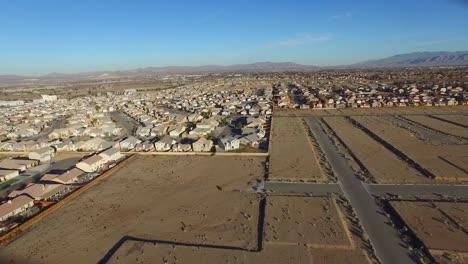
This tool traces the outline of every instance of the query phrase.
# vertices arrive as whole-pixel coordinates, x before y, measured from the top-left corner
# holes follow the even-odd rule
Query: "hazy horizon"
[[[308,65],[327,66],[343,65],[405,53],[425,51],[456,51],[467,50],[468,38],[464,29],[468,26],[468,9],[465,1],[434,1],[429,4],[425,1],[393,1],[389,3],[378,3],[368,0],[354,2],[336,1],[324,3],[310,3],[306,1],[295,1],[287,6],[269,1],[222,3],[211,1],[179,4],[144,1],[137,3],[115,3],[111,1],[40,1],[16,1],[0,3],[0,9],[4,11],[0,21],[5,26],[2,33],[6,41],[0,42],[0,74],[36,76],[57,72],[62,73],[73,73],[95,71],[129,70],[147,67],[221,65],[244,64],[267,61],[276,62],[290,62]]]

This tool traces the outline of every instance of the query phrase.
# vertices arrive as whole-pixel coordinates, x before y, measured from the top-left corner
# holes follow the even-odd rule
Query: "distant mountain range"
[[[291,71],[308,71],[335,68],[367,68],[376,67],[380,68],[385,67],[411,67],[468,65],[468,51],[459,51],[455,52],[418,52],[403,54],[381,59],[367,61],[356,64],[332,67],[322,67],[310,65],[305,65],[289,62],[260,62],[249,64],[240,64],[224,66],[217,65],[195,66],[182,66],[150,67],[124,71],[100,71],[71,74],[53,73],[38,77],[33,77],[13,75],[0,75],[0,85],[6,85],[37,82],[45,82],[71,80],[92,80],[128,77],[140,77],[158,75],[183,74],[221,73],[252,72],[268,72]]]
[[[390,57],[381,59],[366,61],[354,65],[357,66],[362,66],[385,67],[390,67],[431,66],[445,66],[452,65],[450,66],[461,65],[468,65],[468,51],[459,51],[455,52],[417,52],[397,55]]]

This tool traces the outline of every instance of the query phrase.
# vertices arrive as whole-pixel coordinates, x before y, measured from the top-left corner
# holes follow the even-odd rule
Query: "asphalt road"
[[[398,195],[444,195],[458,197],[468,197],[468,185],[444,185],[440,184],[436,185],[429,185],[417,184],[413,185],[409,184],[369,184],[365,186],[369,193],[376,196],[379,196],[387,194]]]
[[[326,195],[332,193],[336,193],[341,194],[342,192],[339,184],[328,184],[306,183],[296,183],[280,182],[276,182],[266,181],[264,184],[264,190],[279,193],[310,193],[316,195]]]
[[[332,169],[337,178],[343,192],[352,205],[356,213],[376,252],[376,255],[381,262],[385,264],[402,263],[414,263],[409,254],[409,252],[404,244],[401,240],[396,230],[389,224],[384,212],[376,204],[373,196],[369,194],[362,183],[356,176],[344,157],[338,153],[329,136],[323,131],[318,119],[314,117],[308,117],[306,120],[313,134],[317,140],[328,161],[332,167]]]

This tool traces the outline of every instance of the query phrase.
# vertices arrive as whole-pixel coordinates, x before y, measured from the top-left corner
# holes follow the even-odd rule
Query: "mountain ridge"
[[[312,65],[307,65],[290,62],[274,62],[268,61],[243,64],[221,65],[183,66],[172,66],[150,67],[139,68],[132,70],[106,70],[75,73],[59,73],[55,72],[40,76],[24,76],[12,74],[4,75],[0,75],[0,84],[13,84],[34,81],[55,81],[66,80],[95,79],[104,79],[130,77],[142,77],[154,75],[193,74],[221,73],[252,72],[269,72],[292,71],[308,71],[324,69],[368,68],[375,67],[383,68],[394,67],[416,67],[439,66],[455,66],[468,65],[468,50],[451,52],[444,51],[434,52],[416,52],[399,54],[384,58],[365,61],[349,65],[331,66],[323,67]]]
[[[420,66],[447,66],[468,65],[468,51],[457,51],[453,52],[441,51],[435,52],[416,52],[400,54],[394,55],[389,57],[361,62],[353,65],[360,66],[372,66],[376,67],[380,66],[385,67],[397,67]]]

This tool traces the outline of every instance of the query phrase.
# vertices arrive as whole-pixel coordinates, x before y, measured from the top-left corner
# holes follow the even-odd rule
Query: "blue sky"
[[[53,72],[76,72],[100,70],[132,69],[146,66],[229,64],[263,61],[286,61],[316,65],[339,65],[415,51],[445,51],[468,50],[468,1],[458,0],[382,0],[328,1],[297,0],[283,1],[267,0],[205,1],[173,1],[49,0],[0,0],[0,74],[38,75]]]

